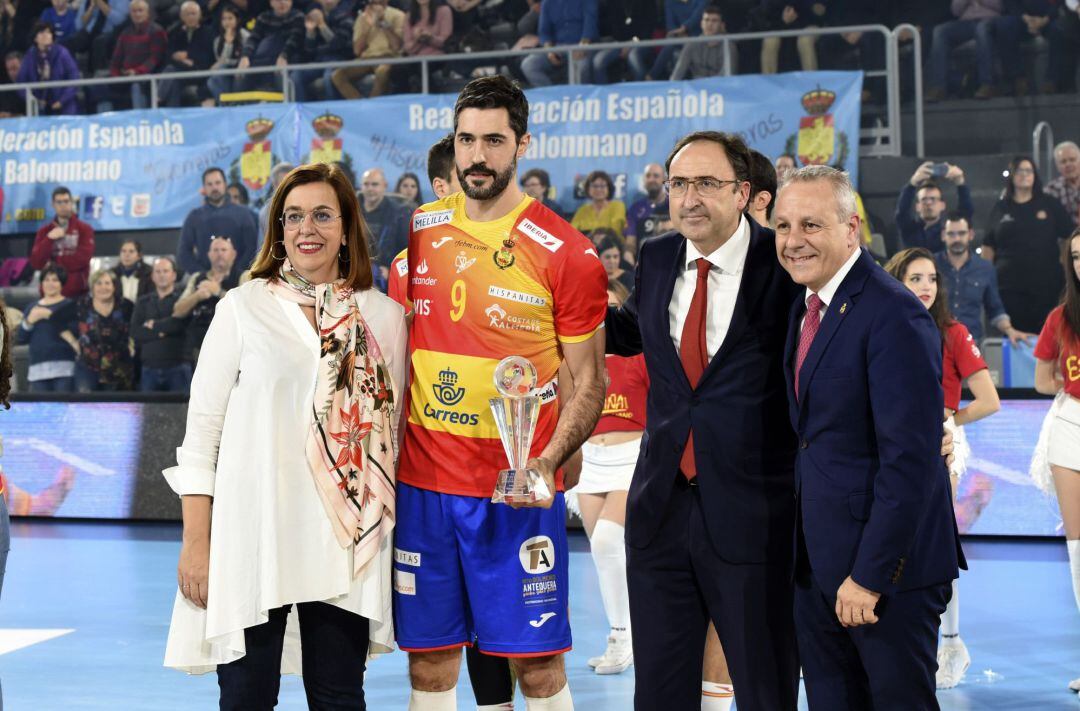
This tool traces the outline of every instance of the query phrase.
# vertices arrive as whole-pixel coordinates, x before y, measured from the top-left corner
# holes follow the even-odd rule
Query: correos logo
[[[455,387],[458,379],[457,373],[448,368],[439,373],[439,378],[440,382],[432,386],[435,396],[440,403],[446,406],[451,407],[457,405],[464,396],[466,390],[462,387]]]
[[[448,367],[439,373],[439,382],[432,385],[432,390],[439,403],[449,408],[454,407],[461,402],[466,392],[465,387],[457,387],[458,374]],[[460,412],[434,408],[426,402],[423,408],[424,415],[429,418],[451,423],[476,426],[479,422],[479,415],[475,413]]]

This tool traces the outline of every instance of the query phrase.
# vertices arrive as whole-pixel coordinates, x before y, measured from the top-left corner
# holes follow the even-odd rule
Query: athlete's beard
[[[455,166],[458,179],[466,196],[471,199],[481,201],[487,201],[497,198],[509,185],[516,175],[516,156],[505,171],[499,172],[491,170],[483,164],[474,164],[463,171]],[[466,175],[470,173],[480,173],[493,177],[490,185],[486,187],[477,187],[468,182]]]

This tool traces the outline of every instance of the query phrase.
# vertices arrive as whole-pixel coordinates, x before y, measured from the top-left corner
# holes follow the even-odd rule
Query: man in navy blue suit
[[[675,232],[648,240],[641,249],[633,294],[622,309],[608,311],[607,352],[626,356],[644,352],[650,381],[646,431],[628,498],[626,534],[632,634],[636,677],[635,708],[640,711],[699,709],[705,631],[710,619],[715,623],[730,669],[740,711],[796,709],[798,681],[793,611],[794,435],[789,419],[782,358],[787,330],[786,316],[799,291],[776,261],[773,232],[742,216],[750,193],[750,155],[744,142],[734,135],[699,131],[680,140],[668,158],[666,185]]]
[[[848,709],[937,709],[934,674],[939,617],[949,600],[950,583],[964,564],[950,498],[947,467],[940,455],[943,411],[941,337],[925,307],[900,283],[886,274],[860,246],[854,191],[845,173],[822,165],[795,170],[780,189],[774,214],[778,260],[804,290],[791,309],[784,363],[790,403],[790,419],[798,438],[795,485],[797,496],[795,616],[799,650],[810,708],[837,711]]]

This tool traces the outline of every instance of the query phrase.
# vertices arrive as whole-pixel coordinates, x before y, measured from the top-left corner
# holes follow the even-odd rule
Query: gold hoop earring
[[[284,261],[287,257],[287,252],[285,256],[279,257],[275,254],[275,248],[277,244],[282,244],[284,250],[284,244],[280,242],[274,242],[271,247],[270,254],[273,259],[277,261]]]

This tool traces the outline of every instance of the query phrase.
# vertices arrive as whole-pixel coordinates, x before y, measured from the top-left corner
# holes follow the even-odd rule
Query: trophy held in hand
[[[550,497],[551,493],[543,478],[537,470],[524,468],[528,461],[542,400],[535,393],[538,378],[535,366],[526,358],[519,356],[509,356],[498,363],[494,375],[495,387],[502,397],[489,399],[489,402],[510,467],[501,471],[491,501],[495,503],[530,503]]]

